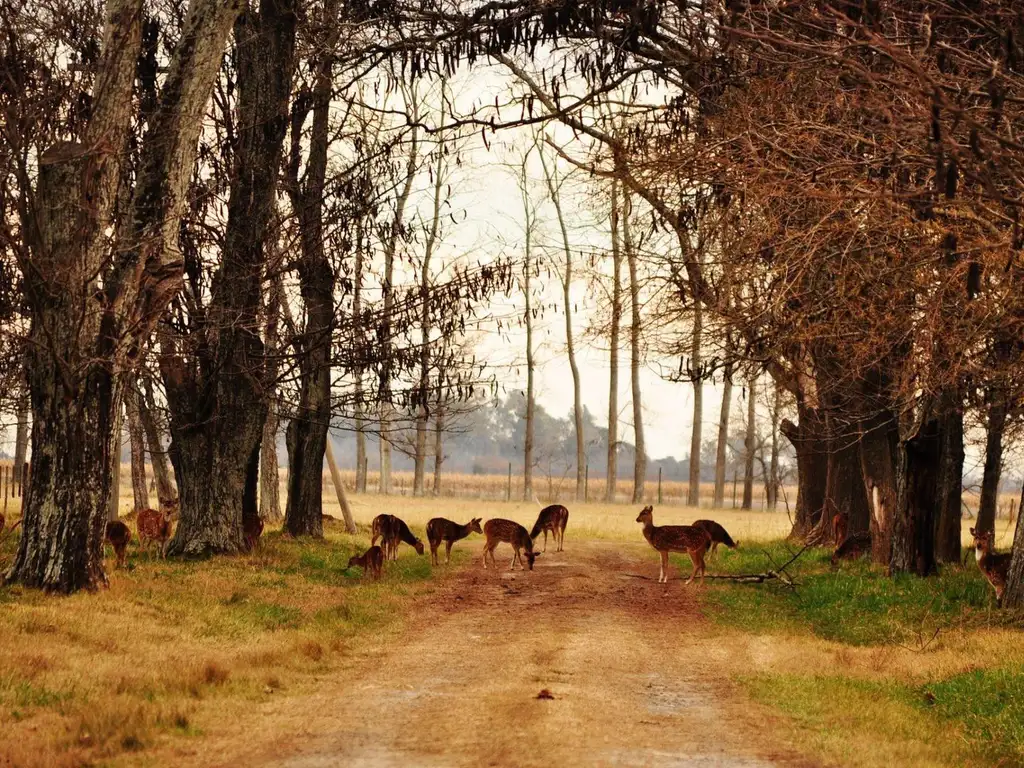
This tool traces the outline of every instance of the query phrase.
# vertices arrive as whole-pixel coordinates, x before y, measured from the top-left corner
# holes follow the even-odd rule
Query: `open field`
[[[770,585],[656,585],[657,559],[641,538],[636,505],[571,504],[566,553],[546,553],[531,574],[482,571],[479,535],[455,546],[455,567],[435,569],[405,546],[381,584],[364,583],[344,567],[350,554],[366,546],[368,522],[381,510],[400,514],[420,536],[428,517],[507,517],[531,524],[537,504],[483,502],[465,498],[419,499],[368,494],[349,498],[361,531],[352,538],[329,522],[326,542],[294,542],[271,530],[256,554],[188,563],[156,560],[131,549],[128,570],[110,572],[111,588],[64,599],[0,588],[0,766],[155,765],[249,765],[395,764],[668,764],[681,755],[708,765],[1007,765],[1023,763],[1024,650],[1020,619],[992,609],[992,593],[974,566],[945,568],[940,578],[891,580],[864,562],[831,573],[822,550],[806,553],[792,570],[800,585],[795,594]],[[786,554],[787,515],[728,510],[711,513],[742,543],[738,551],[720,550],[709,572],[758,572]],[[685,523],[709,512],[669,506],[655,508],[656,524]],[[16,539],[0,545],[0,563],[9,562]],[[500,719],[510,726],[496,735],[483,725]],[[327,493],[324,512],[340,516],[332,493]],[[535,701],[541,687],[552,691],[555,701]],[[1013,528],[1000,529],[1002,548]]]

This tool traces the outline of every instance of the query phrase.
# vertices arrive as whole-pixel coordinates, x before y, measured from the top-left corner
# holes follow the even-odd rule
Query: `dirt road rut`
[[[253,721],[273,726],[251,730],[276,735],[255,738],[244,754],[234,754],[224,764],[312,768],[342,764],[372,766],[743,766],[808,765],[772,741],[770,720],[743,701],[722,677],[723,671],[697,607],[694,588],[673,579],[666,587],[655,583],[657,557],[646,547],[599,542],[568,542],[565,553],[546,552],[533,572],[483,571],[478,560],[445,583],[429,604],[418,607],[399,640],[351,671],[327,682],[315,696],[279,700],[256,709]],[[546,688],[554,699],[536,698]]]

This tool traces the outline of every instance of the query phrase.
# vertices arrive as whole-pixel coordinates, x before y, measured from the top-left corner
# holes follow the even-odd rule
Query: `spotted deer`
[[[497,518],[489,520],[482,529],[486,539],[483,554],[483,566],[487,569],[487,559],[490,554],[491,563],[496,567],[494,551],[498,544],[503,542],[508,543],[514,548],[514,554],[510,566],[510,570],[514,570],[515,563],[518,561],[524,570],[522,557],[525,556],[529,570],[533,570],[534,561],[540,554],[533,551],[533,541],[526,528],[516,522],[504,519]]]
[[[364,575],[369,575],[375,580],[380,578],[382,570],[384,558],[384,553],[380,546],[373,545],[361,555],[350,557],[347,568],[351,568],[355,566],[361,567],[364,571]]]
[[[166,546],[171,534],[171,525],[174,512],[173,508],[168,507],[161,510],[147,509],[142,509],[137,512],[136,526],[138,531],[140,546],[145,550],[153,543],[158,543],[161,557],[166,557]]]
[[[386,514],[381,514],[374,518],[372,525],[371,544],[375,544],[378,537],[382,537],[382,547],[387,560],[397,560],[397,551],[399,543],[403,542],[413,547],[419,555],[424,554],[425,549],[423,543],[413,535],[407,524],[397,516]]]
[[[543,531],[544,537],[544,546],[542,551],[546,552],[546,544],[549,530],[556,544],[556,551],[564,551],[564,534],[568,519],[568,510],[565,506],[556,504],[542,509],[530,533],[531,539],[535,541]]]
[[[470,522],[461,525],[444,518],[433,518],[427,523],[426,532],[431,552],[431,565],[439,565],[438,549],[442,541],[446,543],[446,564],[450,563],[450,553],[453,543],[465,538],[472,533],[482,533],[481,524],[482,518],[473,518]]]
[[[970,532],[974,540],[976,560],[981,571],[995,591],[997,606],[1001,606],[1003,594],[1005,590],[1012,553],[997,553],[993,552],[994,535],[992,531],[982,532],[971,527]]]
[[[105,540],[112,545],[116,558],[116,563],[115,568],[120,568],[125,565],[126,555],[128,546],[131,540],[131,531],[125,523],[119,520],[106,522],[105,536]]]
[[[691,583],[699,570],[703,584],[705,565],[704,556],[709,544],[709,536],[703,529],[690,526],[653,526],[653,506],[645,506],[635,521],[643,524],[643,535],[650,545],[659,552],[661,559],[659,583],[667,583],[668,552],[686,552],[690,557],[693,564],[693,570],[687,584]]]
[[[730,548],[734,548],[738,547],[739,542],[732,539],[724,527],[720,524],[713,520],[701,519],[693,522],[692,527],[700,528],[708,534],[711,551],[710,556],[712,559],[716,553],[718,544],[722,544]]]

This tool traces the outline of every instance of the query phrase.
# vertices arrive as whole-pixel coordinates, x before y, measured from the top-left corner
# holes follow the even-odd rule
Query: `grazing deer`
[[[1012,557],[1012,553],[997,553],[993,552],[994,532],[981,532],[971,527],[970,532],[974,540],[976,558],[979,568],[995,591],[997,606],[1001,606],[1002,597],[1005,590],[1008,572]]]
[[[519,562],[522,569],[527,570],[523,565],[522,554],[525,554],[529,570],[533,570],[534,561],[540,554],[533,551],[533,541],[526,528],[516,522],[504,519],[497,518],[489,520],[484,526],[483,531],[486,538],[483,554],[483,565],[486,570],[488,554],[496,568],[494,550],[500,542],[510,543],[514,550],[514,554],[510,566],[510,570],[514,570],[515,562]]]
[[[172,508],[166,507],[159,511],[152,509],[143,509],[138,511],[136,522],[140,543],[142,549],[148,549],[149,544],[155,542],[159,544],[161,558],[166,556],[166,546],[171,534],[171,523],[174,512]]]
[[[380,546],[373,545],[363,555],[350,557],[347,568],[351,568],[355,565],[364,569],[364,575],[368,574],[375,580],[380,578],[382,570],[384,558],[384,553]]]
[[[870,552],[872,544],[871,534],[868,532],[859,532],[844,538],[834,551],[830,561],[833,568],[837,567],[839,561],[845,559],[853,560],[862,556],[866,553]]]
[[[715,521],[711,520],[701,519],[693,522],[692,527],[699,528],[705,531],[708,535],[711,549],[709,556],[713,558],[716,553],[718,544],[722,544],[730,548],[734,548],[738,547],[739,542],[732,539],[724,527]]]
[[[397,560],[397,551],[400,541],[413,546],[419,556],[424,554],[425,549],[423,543],[413,535],[407,524],[397,516],[386,514],[381,514],[374,518],[372,525],[371,544],[375,544],[378,537],[382,538],[382,546],[385,553],[385,558],[391,560]]]
[[[534,540],[543,532],[544,536],[544,544],[543,551],[546,552],[546,543],[549,530],[557,546],[555,551],[564,551],[564,534],[569,514],[566,506],[555,504],[542,509],[530,533],[530,537]]]
[[[661,554],[661,564],[659,583],[667,583],[668,552],[686,552],[690,557],[693,564],[693,570],[687,584],[691,583],[699,570],[703,584],[705,566],[704,555],[710,540],[708,534],[703,529],[691,526],[653,526],[653,506],[645,506],[635,521],[643,524],[643,535],[650,545]]]
[[[450,563],[450,553],[453,543],[467,537],[471,533],[483,533],[480,525],[482,518],[474,518],[468,523],[461,525],[444,518],[433,518],[427,523],[426,532],[431,552],[431,565],[439,565],[439,559],[437,550],[443,540],[446,545],[446,564]]]
[[[251,551],[257,548],[264,528],[264,521],[257,515],[249,517],[243,516],[243,527],[244,543],[246,551]]]
[[[125,523],[119,520],[106,522],[105,540],[112,545],[116,556],[116,563],[115,568],[120,568],[124,566],[125,562],[127,549],[131,539],[131,531]]]
[[[848,525],[848,513],[839,512],[833,516],[832,521],[833,542],[837,546],[841,544],[847,537]]]

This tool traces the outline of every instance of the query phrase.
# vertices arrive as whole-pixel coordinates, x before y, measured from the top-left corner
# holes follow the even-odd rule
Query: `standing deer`
[[[166,546],[171,534],[171,523],[174,512],[173,508],[168,507],[158,511],[153,509],[143,509],[138,511],[136,522],[139,537],[140,545],[144,550],[155,541],[159,546],[161,558],[165,558]]]
[[[643,535],[650,545],[660,553],[661,563],[659,583],[667,583],[668,552],[686,552],[690,557],[693,564],[693,570],[687,584],[692,582],[698,571],[700,571],[702,584],[705,570],[704,554],[709,544],[709,536],[704,530],[691,526],[653,526],[653,506],[645,506],[635,521],[643,524]]]
[[[995,590],[997,606],[1001,606],[1002,597],[1005,590],[1009,567],[1012,559],[1012,553],[997,553],[993,552],[994,536],[994,531],[981,532],[971,527],[970,532],[974,540],[976,558],[979,568],[989,583]]]
[[[378,537],[382,537],[382,546],[386,559],[397,560],[397,551],[399,543],[403,542],[413,546],[418,555],[422,555],[425,550],[423,543],[413,535],[407,524],[397,516],[386,514],[381,514],[374,518],[372,525],[371,544],[375,544]]]
[[[264,529],[264,521],[258,516],[243,517],[243,525],[244,543],[246,551],[252,551],[258,547],[260,538]]]
[[[131,531],[125,523],[119,520],[106,522],[105,536],[105,540],[111,544],[114,550],[116,557],[116,563],[115,568],[120,568],[124,566],[128,546],[131,540]]]
[[[529,570],[533,570],[534,561],[540,554],[533,551],[533,541],[526,528],[516,522],[504,519],[497,518],[489,520],[484,526],[483,531],[486,539],[483,554],[483,565],[486,570],[488,554],[495,568],[494,550],[500,542],[510,543],[514,550],[514,554],[510,566],[510,570],[514,570],[515,562],[519,562],[522,569],[527,570],[523,565],[521,553],[525,554]]]
[[[468,523],[461,525],[444,518],[433,518],[427,523],[426,532],[431,552],[431,565],[439,565],[439,559],[437,550],[443,540],[446,545],[446,564],[450,563],[450,553],[453,543],[467,537],[471,533],[483,533],[480,525],[482,518],[474,518]]]
[[[530,537],[534,541],[543,531],[544,537],[544,544],[543,551],[546,552],[546,543],[549,530],[557,546],[555,551],[564,551],[564,534],[569,514],[567,509],[564,505],[555,504],[542,509],[530,533]]]
[[[693,521],[692,526],[703,530],[708,534],[711,549],[710,556],[713,558],[716,553],[718,544],[722,544],[730,548],[734,548],[738,547],[739,542],[732,539],[724,527],[715,521],[711,520],[702,519]]]
[[[370,575],[375,581],[380,578],[382,570],[384,558],[384,554],[380,546],[374,546],[370,547],[363,555],[350,557],[347,568],[351,568],[355,565],[364,569],[364,575]]]

